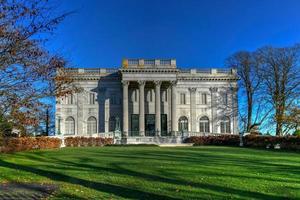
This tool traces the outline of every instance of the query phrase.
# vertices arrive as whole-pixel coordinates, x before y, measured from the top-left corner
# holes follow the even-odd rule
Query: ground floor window
[[[178,127],[180,132],[188,132],[188,121],[187,117],[183,116],[181,118],[180,116],[178,123]]]
[[[161,136],[167,136],[167,114],[161,114]]]
[[[145,117],[145,135],[148,136],[155,136],[155,114],[146,114]]]
[[[97,133],[97,121],[95,117],[89,117],[87,121],[87,133],[89,134],[93,134]]]
[[[230,119],[229,117],[225,117],[220,123],[220,129],[221,133],[231,133],[230,123]]]
[[[74,135],[75,133],[75,121],[73,117],[68,117],[65,122],[65,134],[68,135]]]
[[[211,132],[209,130],[209,118],[205,116],[200,118],[199,127],[200,125],[199,129],[201,133],[207,133]]]
[[[113,116],[111,116],[109,120],[109,131],[111,132],[115,131],[116,123],[116,118]]]
[[[131,134],[129,135],[134,136],[138,136],[139,134],[139,115],[137,114],[132,114],[131,117]]]

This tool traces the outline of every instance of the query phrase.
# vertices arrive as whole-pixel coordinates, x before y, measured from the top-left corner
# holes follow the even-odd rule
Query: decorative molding
[[[146,82],[147,81],[137,81],[140,87],[141,86],[145,86]]]
[[[156,86],[161,86],[162,82],[162,81],[155,80],[154,83]]]
[[[216,87],[210,87],[209,90],[213,93],[218,91],[218,88]]]
[[[122,80],[122,85],[124,86],[128,86],[129,85],[129,81],[126,81]]]
[[[171,86],[176,86],[177,84],[177,80],[175,81],[170,81]]]
[[[189,87],[189,91],[192,93],[195,93],[197,89],[198,88],[192,87],[190,89]]]

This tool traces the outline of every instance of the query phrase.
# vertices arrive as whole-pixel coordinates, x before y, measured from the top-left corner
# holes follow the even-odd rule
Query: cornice
[[[239,80],[238,78],[234,77],[177,77],[177,80],[182,81],[235,81]]]

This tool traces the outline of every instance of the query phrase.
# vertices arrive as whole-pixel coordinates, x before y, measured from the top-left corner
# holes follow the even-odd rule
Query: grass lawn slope
[[[66,148],[55,150],[34,151],[0,155],[0,183],[10,182],[33,183],[37,184],[41,183],[54,184],[59,188],[50,199],[149,199],[153,200],[166,199],[262,199],[300,199],[300,153],[278,151],[225,147],[204,146],[200,147],[165,148],[155,147],[112,147]]]

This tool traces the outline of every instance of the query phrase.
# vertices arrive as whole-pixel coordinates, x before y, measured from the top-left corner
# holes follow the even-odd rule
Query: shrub
[[[92,137],[91,137],[68,137],[64,139],[65,145],[65,146],[70,147],[78,147],[95,146],[102,146],[110,144],[113,144],[113,139],[111,138]]]
[[[59,148],[61,145],[61,140],[57,138],[43,137],[25,137],[15,138],[11,137],[9,138],[4,138],[2,142],[1,152],[7,153],[23,151],[35,149],[48,149]]]
[[[279,144],[281,149],[294,150],[300,150],[300,136],[287,136],[283,137],[273,136],[267,135],[269,136],[264,136],[251,134],[244,137],[243,138],[244,146],[250,147],[263,148],[269,147],[272,148],[276,145]],[[238,146],[240,141],[239,136],[240,135],[223,135],[219,136],[198,136],[186,138],[184,142],[187,143],[194,143],[194,145],[215,145],[234,146]]]
[[[238,146],[240,142],[239,135],[221,135],[217,136],[196,136],[187,138],[184,142],[187,143],[194,143],[194,145],[219,145],[234,146]]]
[[[296,130],[293,135],[296,136],[300,136],[300,130]]]

